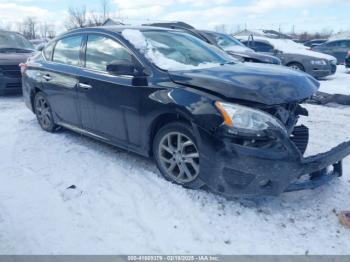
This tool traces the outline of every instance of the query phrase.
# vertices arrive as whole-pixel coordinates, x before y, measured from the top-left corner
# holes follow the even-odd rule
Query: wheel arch
[[[164,112],[156,117],[152,122],[149,128],[148,134],[147,148],[148,154],[149,156],[153,156],[153,142],[156,135],[159,129],[168,124],[174,122],[182,122],[189,125],[190,126],[192,126],[192,121],[190,117],[185,113],[181,112]]]
[[[38,92],[42,92],[42,90],[36,86],[35,87],[31,89],[30,94],[30,104],[32,108],[33,113],[35,111],[34,102],[35,96]]]

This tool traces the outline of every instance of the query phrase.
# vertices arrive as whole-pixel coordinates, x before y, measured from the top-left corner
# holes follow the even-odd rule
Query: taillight
[[[350,51],[348,51],[347,56],[348,57],[350,57]]]
[[[23,76],[27,73],[26,72],[28,65],[26,63],[22,63],[20,64],[19,64],[21,71],[22,76]]]

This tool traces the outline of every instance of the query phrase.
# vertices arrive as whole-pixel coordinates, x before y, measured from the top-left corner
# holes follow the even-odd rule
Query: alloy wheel
[[[44,97],[40,96],[37,100],[36,98],[35,111],[39,122],[44,129],[47,129],[51,127],[52,123],[50,108]]]
[[[194,142],[189,137],[182,133],[178,132],[172,132],[165,135],[161,140],[159,146],[159,159],[160,163],[167,174],[171,179],[178,183],[183,184],[191,182],[195,180],[199,174],[199,154],[196,146]]]

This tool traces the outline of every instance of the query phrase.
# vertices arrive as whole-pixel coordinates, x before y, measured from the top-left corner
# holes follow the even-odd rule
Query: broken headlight
[[[216,102],[215,104],[217,108],[220,112],[224,119],[224,124],[229,127],[228,132],[235,134],[249,134],[259,136],[263,135],[268,129],[277,129],[282,131],[287,132],[283,124],[276,118],[269,114],[259,110],[248,107],[235,104],[220,102]]]

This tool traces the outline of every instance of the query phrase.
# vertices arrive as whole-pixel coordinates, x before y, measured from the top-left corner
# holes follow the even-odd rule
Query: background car
[[[345,60],[344,59],[346,55],[350,48],[350,39],[341,39],[337,40],[334,40],[326,42],[321,45],[313,47],[312,50],[315,51],[331,55],[337,58],[338,64],[344,64]]]
[[[328,41],[327,39],[312,39],[314,40],[310,40],[303,43],[303,45],[311,48],[315,47],[324,43]]]
[[[232,36],[225,34],[212,31],[205,30],[201,30],[202,33],[206,35],[208,39],[217,46],[225,51],[229,54],[233,56],[233,57],[242,58],[244,62],[266,63],[271,64],[276,64],[281,65],[281,60],[274,56],[260,53],[256,52],[252,49],[247,47],[243,44],[237,39]]]
[[[31,56],[34,51],[34,47],[25,37],[20,34],[15,32],[5,31],[0,31],[0,95],[9,94],[17,94],[21,93],[22,88],[21,83],[21,74],[19,64],[24,62]]]
[[[281,59],[282,64],[296,70],[303,71],[317,78],[321,78],[335,73],[337,69],[336,65],[337,61],[335,57],[329,55],[323,54],[306,49],[306,47],[293,41],[289,39],[278,39],[266,37],[258,36],[239,36],[239,39],[247,46],[257,51],[275,55]]]
[[[148,24],[148,26],[154,26],[174,29],[178,29],[183,30],[200,39],[223,50],[228,53],[235,58],[243,62],[267,63],[272,64],[281,64],[280,59],[274,56],[266,54],[258,53],[251,49],[243,45],[240,41],[229,35],[212,31],[204,30],[199,30],[185,23],[181,22],[165,22],[163,23],[156,23]]]
[[[348,68],[350,68],[350,52],[349,50],[345,59],[345,66]]]

